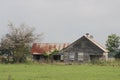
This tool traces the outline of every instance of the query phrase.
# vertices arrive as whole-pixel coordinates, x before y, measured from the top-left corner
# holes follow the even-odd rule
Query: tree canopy
[[[6,49],[12,51],[13,53],[13,58],[14,62],[25,62],[26,60],[26,54],[30,53],[30,44],[34,42],[34,41],[39,39],[40,41],[41,39],[42,34],[37,34],[39,35],[34,34],[35,29],[32,27],[30,27],[24,24],[22,24],[19,26],[17,26],[12,23],[11,23],[7,26],[9,26],[9,32],[2,38],[1,43],[1,47],[2,49]]]
[[[106,46],[109,51],[109,57],[116,57],[120,52],[119,45],[120,47],[120,37],[119,36],[115,34],[111,34],[110,36],[109,34],[107,41],[106,42]]]

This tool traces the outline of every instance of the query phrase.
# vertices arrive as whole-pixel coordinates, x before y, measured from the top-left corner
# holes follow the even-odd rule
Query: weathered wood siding
[[[83,62],[87,61],[87,62],[92,60],[96,60],[105,59],[106,58],[106,54],[102,54],[104,53],[104,51],[90,41],[83,36],[83,37],[79,39],[70,45],[70,46],[63,50],[64,60],[66,62],[70,61],[75,62],[82,62],[85,61]]]

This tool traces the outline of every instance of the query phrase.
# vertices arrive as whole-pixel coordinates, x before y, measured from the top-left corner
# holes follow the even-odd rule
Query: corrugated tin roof
[[[39,54],[48,53],[48,54],[53,51],[56,50],[60,51],[61,50],[64,48],[65,48],[70,44],[66,43],[34,43],[32,47],[32,54]]]
[[[73,42],[72,44],[66,43],[34,43],[32,47],[32,54],[39,54],[48,53],[48,54],[55,50],[59,50],[57,51],[63,50],[63,49],[68,47],[74,43],[77,41]],[[91,38],[86,35],[82,36],[84,37],[90,41],[98,47],[105,52],[107,52],[109,51],[94,40],[92,39],[94,38]],[[82,38],[81,36],[80,40]]]

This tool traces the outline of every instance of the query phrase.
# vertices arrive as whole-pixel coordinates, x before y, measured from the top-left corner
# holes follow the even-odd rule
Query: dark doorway
[[[60,55],[53,55],[53,59],[57,61],[60,60]]]
[[[90,59],[93,63],[93,61],[98,61],[100,57],[99,55],[90,55]]]
[[[36,60],[40,60],[40,55],[33,55],[33,59]]]

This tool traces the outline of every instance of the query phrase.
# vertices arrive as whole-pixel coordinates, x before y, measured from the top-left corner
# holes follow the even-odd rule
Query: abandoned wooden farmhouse
[[[95,41],[92,39],[94,38],[88,35],[85,35],[83,36],[79,39],[74,42],[67,47],[65,49],[61,50],[59,54],[62,56],[63,56],[64,62],[70,62],[68,61],[77,62],[87,62],[99,60],[108,60],[108,50],[107,50]]]
[[[95,41],[92,36],[91,36],[87,34],[88,35],[84,35],[80,38],[74,42],[70,44],[65,44],[67,43],[61,44],[57,44],[43,43],[37,44],[39,43],[34,43],[32,47],[32,54],[34,59],[40,59],[45,52],[49,53],[50,55],[50,52],[56,49],[57,50],[59,50],[58,54],[56,54],[58,59],[63,61],[66,62],[87,62],[99,60],[108,60],[108,50]]]

